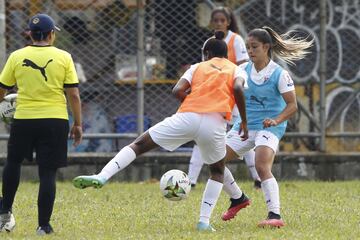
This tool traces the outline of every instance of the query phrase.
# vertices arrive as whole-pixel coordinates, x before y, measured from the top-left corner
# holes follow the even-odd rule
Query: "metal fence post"
[[[320,63],[320,131],[321,135],[320,140],[320,151],[325,152],[326,150],[326,94],[325,90],[326,84],[326,0],[320,0],[320,55],[319,59]]]
[[[5,2],[4,0],[0,0],[0,68],[1,70],[4,65],[6,60],[6,43],[5,32],[6,20],[6,16],[5,12],[6,12],[5,6]]]
[[[144,75],[144,66],[145,62],[144,55],[144,6],[142,6],[142,0],[137,0],[137,129],[139,136],[144,130]]]

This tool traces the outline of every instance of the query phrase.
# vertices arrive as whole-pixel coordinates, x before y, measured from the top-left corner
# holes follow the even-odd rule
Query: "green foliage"
[[[69,182],[57,183],[57,195],[52,221],[55,234],[43,239],[198,239],[343,239],[360,239],[360,181],[350,182],[280,182],[282,210],[282,215],[287,225],[280,229],[260,229],[256,227],[257,222],[263,219],[267,214],[262,192],[254,190],[250,182],[243,183],[242,187],[252,200],[252,204],[247,208],[241,211],[233,221],[223,222],[220,217],[229,204],[225,192],[221,196],[212,216],[212,224],[218,232],[212,233],[199,233],[195,229],[198,218],[201,197],[204,185],[199,185],[191,191],[188,199],[178,202],[171,202],[162,197],[158,183],[111,183],[100,189],[75,189]],[[18,225],[12,233],[0,233],[0,239],[40,239],[34,234],[37,226],[37,207],[36,203],[38,183],[21,183],[13,210]]]

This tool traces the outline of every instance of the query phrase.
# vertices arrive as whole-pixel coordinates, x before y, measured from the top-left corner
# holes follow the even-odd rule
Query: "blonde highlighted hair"
[[[311,52],[307,50],[313,45],[314,39],[308,40],[308,37],[304,38],[294,36],[293,33],[296,31],[289,31],[281,35],[276,32],[270,27],[264,26],[265,27],[254,29],[249,32],[248,36],[255,37],[259,42],[266,43],[270,44],[270,48],[268,54],[270,58],[274,56],[290,64],[295,64],[294,61],[302,59]]]

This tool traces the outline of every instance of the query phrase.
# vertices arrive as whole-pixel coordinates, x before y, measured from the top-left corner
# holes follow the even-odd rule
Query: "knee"
[[[20,170],[21,166],[21,163],[16,162],[12,161],[6,161],[6,163],[4,167],[4,171],[9,171],[9,170],[11,171]]]
[[[39,166],[38,171],[39,175],[40,183],[45,183],[47,182],[52,183],[56,181],[56,177],[57,169],[49,168],[43,166]]]
[[[260,178],[261,179],[262,179],[270,173],[271,175],[271,172],[269,168],[265,164],[259,163],[255,163],[255,167],[258,174]]]
[[[20,161],[14,161],[10,160],[7,158],[5,162],[5,166],[12,166],[10,167],[14,166],[18,166],[22,164],[21,163]]]
[[[136,153],[136,157],[137,156],[146,152],[158,146],[155,142],[154,143],[148,132],[145,132],[144,134],[139,137],[133,142],[129,145],[128,146]]]
[[[138,142],[134,142],[128,145],[128,147],[129,147],[135,152],[136,156],[140,155],[142,152],[142,144]]]
[[[210,175],[211,179],[219,182],[223,182],[224,176],[224,167],[225,167],[224,163],[216,163],[218,164],[214,164],[210,165]]]
[[[224,181],[224,175],[220,173],[211,173],[210,179],[218,182],[223,183]]]

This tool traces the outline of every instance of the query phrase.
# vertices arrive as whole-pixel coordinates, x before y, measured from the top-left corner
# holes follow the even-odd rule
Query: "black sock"
[[[270,211],[268,214],[268,219],[281,219],[281,216],[280,215]]]
[[[245,200],[246,196],[243,192],[241,196],[241,197],[237,199],[230,198],[231,201],[234,202],[232,201],[237,202],[241,202]]]
[[[248,199],[247,197],[243,192],[241,196],[241,197],[237,199],[230,198],[231,203],[230,208],[231,208],[237,205],[242,203],[243,202]]]
[[[50,169],[42,167],[39,167],[39,174],[40,182],[38,198],[38,220],[39,226],[48,226],[49,224],[53,209],[55,199],[56,191],[56,169]]]

